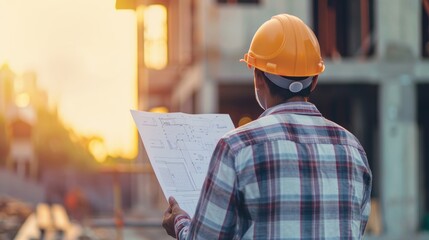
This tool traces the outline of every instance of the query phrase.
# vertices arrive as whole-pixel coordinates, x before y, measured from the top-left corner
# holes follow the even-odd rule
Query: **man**
[[[195,214],[192,219],[180,207],[172,196],[169,201],[170,206],[164,214],[163,225],[168,234],[179,239],[362,239],[370,211],[371,173],[364,150],[355,137],[342,127],[324,118],[313,104],[308,102],[309,95],[315,88],[319,74],[325,70],[318,42],[312,31],[297,17],[285,14],[273,16],[258,29],[253,38],[249,51],[242,60],[254,69],[255,94],[259,104],[265,111],[258,119],[227,134],[220,140],[213,154],[207,175]]]

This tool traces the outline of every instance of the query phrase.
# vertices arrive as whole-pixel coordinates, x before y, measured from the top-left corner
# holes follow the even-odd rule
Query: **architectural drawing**
[[[152,113],[132,110],[131,112],[138,129],[150,161],[166,198],[170,196],[175,197],[181,207],[192,216],[194,214],[202,186],[205,178],[212,154],[217,143],[224,134],[234,128],[233,124],[229,116],[224,114],[196,114],[174,113]]]

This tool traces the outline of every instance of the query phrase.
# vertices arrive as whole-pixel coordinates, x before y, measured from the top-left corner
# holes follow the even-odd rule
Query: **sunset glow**
[[[136,153],[136,132],[129,110],[136,109],[136,20],[134,11],[116,11],[114,0],[40,0],[36,1],[14,0],[0,0],[0,27],[1,31],[0,46],[0,66],[5,63],[19,76],[30,70],[36,74],[38,87],[46,91],[49,99],[49,105],[57,107],[61,119],[78,133],[84,135],[98,136],[102,137],[108,153],[114,155],[121,155],[125,157],[133,157]],[[15,100],[19,106],[28,105],[31,97],[25,94],[20,94]]]
[[[103,143],[99,140],[95,139],[89,143],[89,148],[91,152],[97,161],[101,163],[105,161],[107,156],[107,152],[105,147]]]
[[[164,5],[151,5],[147,7],[140,7],[138,11],[143,11],[144,21],[144,60],[146,67],[159,70],[165,68],[167,64],[168,55],[167,48],[167,11]]]
[[[169,111],[167,107],[161,106],[160,107],[156,107],[152,108],[149,110],[150,112],[159,113],[168,113]]]
[[[28,93],[21,93],[17,95],[15,99],[16,105],[21,108],[24,108],[28,106],[30,102],[30,97]]]

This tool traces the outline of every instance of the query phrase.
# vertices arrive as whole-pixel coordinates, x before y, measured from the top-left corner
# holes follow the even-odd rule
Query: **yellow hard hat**
[[[313,32],[303,21],[292,15],[284,14],[274,16],[259,27],[254,36],[250,45],[249,51],[244,56],[241,60],[247,63],[249,67],[254,67],[266,72],[277,75],[286,76],[314,76],[319,74],[324,71],[325,67],[320,52],[320,47],[318,41]]]

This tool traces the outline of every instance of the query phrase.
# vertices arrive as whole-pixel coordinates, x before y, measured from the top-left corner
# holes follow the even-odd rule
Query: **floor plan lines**
[[[229,115],[221,114],[195,114],[173,113],[152,113],[132,110],[131,112],[146,150],[148,156],[166,198],[170,196],[174,196],[184,210],[189,212],[190,214],[194,212],[213,152],[219,139],[227,132],[233,129],[234,127]]]
[[[162,178],[161,178],[165,185],[168,190],[173,191],[192,191],[196,190],[196,187],[188,173],[189,172],[186,168],[185,164],[182,162],[173,163],[175,162],[159,162],[159,168]]]

